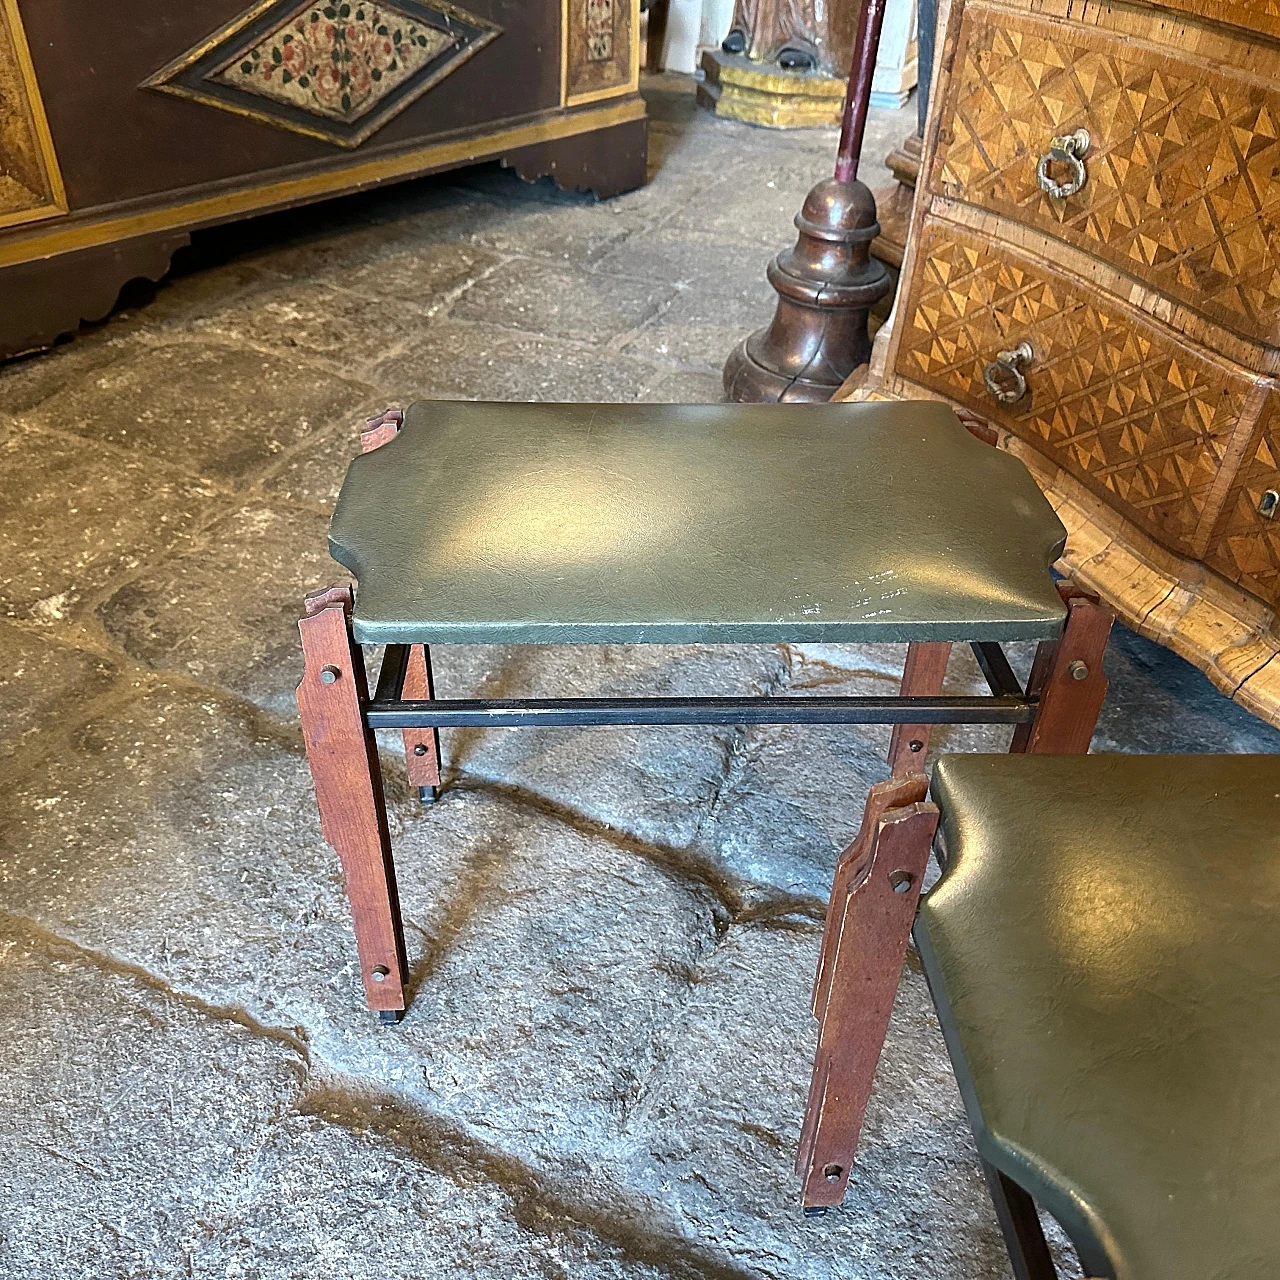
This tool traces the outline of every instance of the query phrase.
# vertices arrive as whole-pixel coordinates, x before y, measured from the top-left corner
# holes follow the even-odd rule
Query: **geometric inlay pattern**
[[[932,188],[1036,227],[1138,277],[1226,327],[1265,342],[1280,342],[1280,86],[1262,84],[1220,66],[1211,74],[1164,51],[1020,15],[969,7],[963,17],[952,88],[935,158]],[[1087,182],[1078,194],[1056,200],[1038,187],[1036,169],[1052,138],[1083,127],[1088,131]],[[1065,167],[1052,176],[1065,182]]]
[[[190,98],[349,147],[356,146],[496,37],[501,29],[450,4],[403,0],[263,0],[147,80],[143,86]]]
[[[1083,482],[1168,547],[1198,555],[1214,514],[1205,505],[1253,382],[1182,346],[1173,335],[1138,319],[1093,290],[1007,248],[931,220],[925,223],[903,324],[895,372],[998,421]],[[1031,343],[1035,357],[1024,371],[1028,392],[1012,405],[999,405],[985,387],[983,372],[996,355],[1025,340]]]
[[[1273,395],[1237,471],[1205,558],[1209,564],[1230,579],[1274,604],[1280,604],[1280,516],[1268,519],[1260,514],[1259,507],[1267,490],[1280,491],[1280,404]]]

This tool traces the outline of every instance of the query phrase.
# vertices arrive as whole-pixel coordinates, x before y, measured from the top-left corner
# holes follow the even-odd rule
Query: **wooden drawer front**
[[[1112,506],[1175,550],[1195,552],[1197,530],[1225,451],[1253,383],[1251,379],[1194,350],[1087,285],[1070,280],[1045,264],[942,222],[925,221],[904,313],[895,368],[899,375],[961,403],[1009,429],[1091,487]],[[999,352],[1014,348],[1025,338],[1035,355],[1025,374],[1028,392],[1014,404],[1000,405],[984,385],[984,370]]]
[[[1226,577],[1274,604],[1280,604],[1280,510],[1269,519],[1259,510],[1268,491],[1280,494],[1280,401],[1274,392],[1239,466],[1205,556],[1206,562]]]
[[[1061,22],[1051,22],[972,4],[965,9],[929,188],[1010,217],[1099,257],[1237,333],[1269,343],[1280,339],[1280,85],[1264,85],[1221,66],[1211,72],[1163,51]],[[1090,135],[1085,184],[1078,194],[1059,199],[1040,191],[1036,167],[1053,139],[1084,127]],[[1069,171],[1055,164],[1048,175],[1062,183]]]

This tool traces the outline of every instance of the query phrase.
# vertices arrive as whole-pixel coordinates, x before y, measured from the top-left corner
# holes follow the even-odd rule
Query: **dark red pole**
[[[856,179],[859,159],[863,141],[868,108],[887,0],[863,0],[855,40],[855,47],[847,88],[835,174],[836,181],[850,182]]]

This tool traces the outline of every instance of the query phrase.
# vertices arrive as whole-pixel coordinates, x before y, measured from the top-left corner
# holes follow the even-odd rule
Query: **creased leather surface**
[[[1021,1182],[1083,1245],[1086,1271],[1127,1280],[1260,1280],[1280,1275],[1280,757],[948,756],[938,763],[933,786],[951,859],[945,874],[921,905],[916,934],[983,1155]]]
[[[692,406],[503,404],[423,401],[410,406],[398,438],[352,462],[330,528],[331,553],[358,577],[355,630],[362,642],[772,642],[814,640],[1027,639],[1057,635],[1065,613],[1048,574],[1066,533],[1020,461],[976,442],[946,407],[934,404]]]

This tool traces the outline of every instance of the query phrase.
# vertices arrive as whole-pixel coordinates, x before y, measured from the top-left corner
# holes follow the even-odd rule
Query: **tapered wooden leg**
[[[309,596],[299,625],[304,656],[304,674],[297,691],[300,717],[325,839],[340,856],[352,912],[362,976],[369,1007],[388,1021],[397,1020],[405,1006],[406,957],[379,763],[373,733],[364,725],[363,708],[369,697],[362,654],[352,638],[350,627],[351,592],[344,586]]]
[[[1022,1187],[984,1160],[982,1164],[995,1211],[1006,1243],[1015,1280],[1057,1280],[1057,1275],[1033,1199]]]
[[[833,904],[837,942],[824,997],[819,1043],[796,1167],[803,1180],[803,1205],[808,1214],[842,1203],[889,1021],[939,814],[935,805],[917,802],[880,813],[863,875]],[[911,782],[922,799],[928,781],[921,775],[900,782]]]
[[[1017,726],[1010,751],[1061,754],[1087,754],[1108,686],[1102,662],[1115,615],[1095,598],[1069,583],[1059,583],[1069,613],[1061,638],[1039,644],[1028,682],[1028,693],[1040,697],[1036,717],[1030,724]]]
[[[404,729],[403,734],[407,771],[410,783],[418,788],[421,801],[431,803],[438,797],[440,782],[440,754],[438,729],[434,727]],[[410,649],[403,687],[403,698],[413,700],[429,700],[435,696],[429,648],[425,645],[412,645]]]
[[[941,694],[952,646],[951,642],[914,642],[909,644],[901,686],[901,696],[935,696]],[[931,735],[932,725],[894,725],[888,759],[893,775],[900,776],[923,771]]]

